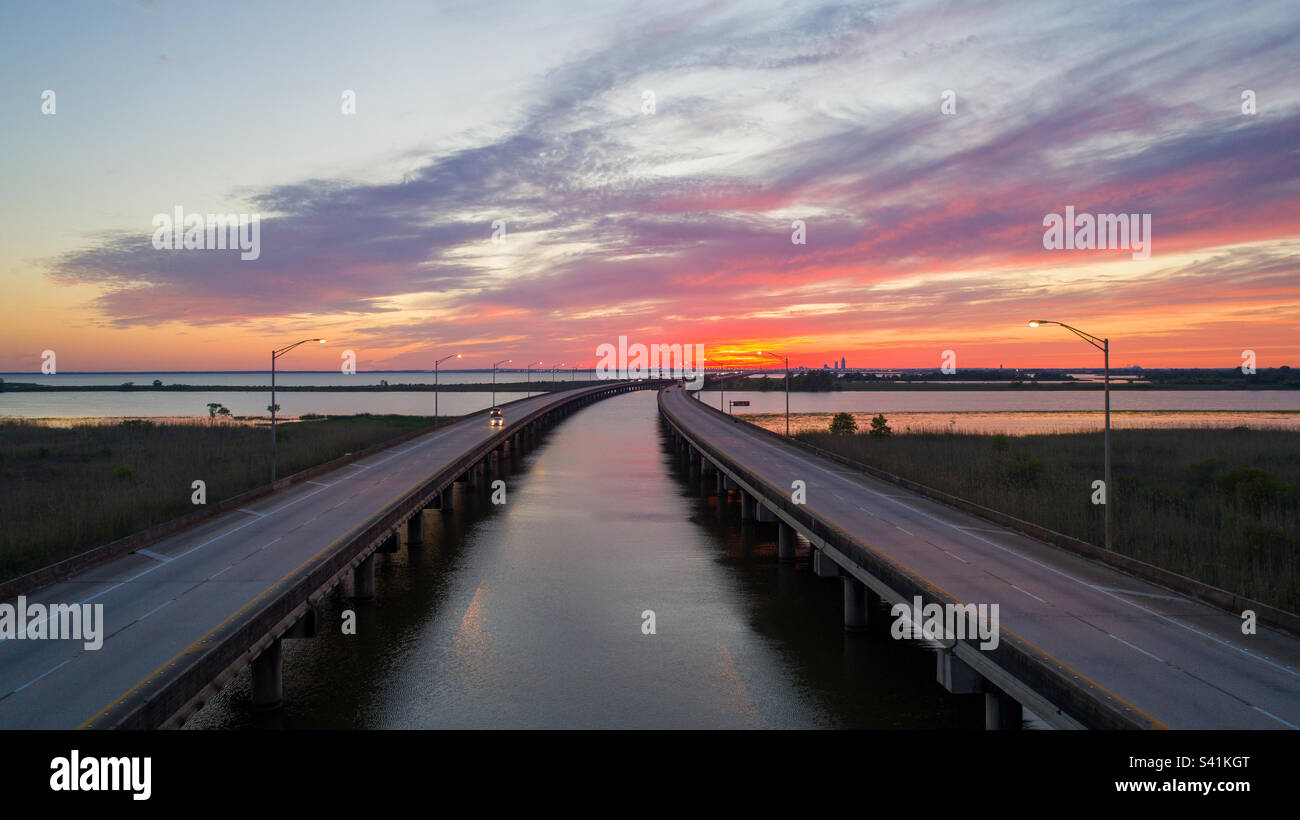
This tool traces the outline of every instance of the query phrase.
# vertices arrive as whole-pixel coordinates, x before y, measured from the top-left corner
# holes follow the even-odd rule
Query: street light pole
[[[526,384],[530,385],[530,381],[531,367],[534,365],[539,365],[543,362],[539,360],[539,361],[531,363],[526,366]],[[531,391],[529,387],[526,393],[526,397],[531,397]]]
[[[1104,395],[1105,417],[1104,440],[1104,506],[1105,546],[1108,551],[1112,550],[1112,516],[1111,512],[1112,490],[1111,427],[1110,410],[1109,340],[1097,337],[1061,322],[1045,320],[1032,320],[1028,323],[1033,327],[1049,324],[1055,324],[1070,331],[1104,353]]]
[[[276,382],[276,359],[299,345],[309,342],[325,343],[325,338],[315,338],[302,340],[278,350],[273,349],[271,353],[271,403],[269,408],[271,415],[271,430],[272,434],[271,453],[271,483],[274,484],[276,480],[276,429],[277,423],[275,394]]]
[[[435,369],[435,425],[437,424],[438,414],[438,369],[441,362],[446,361],[452,358],[461,358],[461,354],[457,353],[434,361]]]
[[[491,406],[496,407],[495,398],[495,380],[497,368],[500,364],[509,363],[513,360],[511,359],[507,359],[499,362],[495,362],[493,366],[492,399]]]
[[[781,356],[771,352],[758,351],[762,355],[766,355],[784,361],[785,371],[785,410],[786,430],[785,434],[788,438],[790,434],[790,429],[789,425],[790,421],[789,398],[790,380],[790,374],[788,356]]]

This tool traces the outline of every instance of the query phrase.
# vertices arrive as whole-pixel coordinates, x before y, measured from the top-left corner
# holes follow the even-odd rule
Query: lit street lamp
[[[496,407],[495,398],[495,382],[497,367],[502,364],[506,363],[510,363],[513,359],[508,359],[496,362],[493,365],[492,399],[491,406]]]
[[[786,436],[790,436],[789,422],[790,418],[789,413],[789,399],[790,377],[788,356],[780,356],[771,352],[758,351],[759,355],[764,355],[772,357],[778,360],[783,360],[785,365],[785,393],[786,407],[785,411],[786,419]]]
[[[438,368],[441,362],[446,361],[452,358],[461,358],[461,354],[457,353],[434,361],[435,377],[435,424],[437,423],[438,413]]]
[[[274,484],[276,477],[276,415],[277,408],[275,397],[276,378],[276,359],[298,346],[305,343],[312,342],[325,343],[325,338],[314,338],[302,340],[277,350],[273,350],[271,354],[271,404],[269,408],[271,415],[272,445],[271,450],[271,483]]]
[[[1050,324],[1058,325],[1070,331],[1104,353],[1105,432],[1104,437],[1104,478],[1105,500],[1104,509],[1105,531],[1105,544],[1107,551],[1112,549],[1112,518],[1111,511],[1112,489],[1111,450],[1110,440],[1111,426],[1110,420],[1109,371],[1109,340],[1097,337],[1060,322],[1045,320],[1033,320],[1028,323],[1032,327]]]

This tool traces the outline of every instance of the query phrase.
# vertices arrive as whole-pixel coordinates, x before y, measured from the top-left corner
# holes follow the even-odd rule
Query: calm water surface
[[[188,727],[502,728],[725,727],[983,727],[980,697],[953,698],[935,684],[933,654],[876,633],[844,634],[840,580],[812,576],[805,548],[795,566],[776,563],[775,524],[740,523],[735,503],[722,515],[689,483],[665,445],[652,392],[605,399],[565,420],[508,474],[508,504],[496,508],[475,492],[458,488],[456,513],[426,512],[424,542],[376,559],[376,601],[358,605],[334,595],[323,614],[328,628],[318,639],[285,642],[285,708],[268,716],[250,712],[248,670],[191,720]],[[339,635],[340,612],[349,607],[358,612],[359,635]],[[657,635],[641,634],[644,610],[655,611]],[[886,629],[888,612],[873,613],[877,630]]]

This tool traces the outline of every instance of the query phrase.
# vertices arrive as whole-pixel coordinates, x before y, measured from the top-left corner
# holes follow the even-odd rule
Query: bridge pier
[[[1020,703],[985,681],[985,730],[1022,730],[1023,708]]]
[[[844,627],[846,631],[854,632],[866,630],[868,621],[868,591],[865,585],[860,580],[846,574],[843,578],[844,602]]]
[[[982,677],[951,650],[936,652],[936,679],[950,694],[978,694],[986,691]]]
[[[264,649],[253,661],[251,670],[252,686],[252,705],[255,710],[263,711],[275,709],[281,705],[283,697],[283,663],[282,640],[313,638],[317,637],[319,624],[317,611],[313,607],[309,607],[301,618],[288,630]]]
[[[720,508],[725,505],[727,498],[726,482],[725,475],[719,470],[715,470],[716,486],[716,492],[718,500],[718,504]]]
[[[408,546],[417,545],[421,544],[423,540],[423,507],[418,512],[407,521],[407,542]]]
[[[796,534],[794,528],[783,521],[779,522],[778,541],[778,554],[779,562],[784,563],[790,563],[795,561]]]
[[[251,672],[252,682],[252,705],[256,711],[267,711],[275,709],[281,705],[283,695],[282,650],[281,639],[277,638],[253,660]]]
[[[778,521],[775,513],[762,502],[756,500],[756,519],[760,522],[769,523]]]
[[[756,498],[748,492],[742,489],[741,492],[741,520],[753,520],[755,517]]]
[[[823,550],[818,549],[814,549],[813,556],[813,566],[814,574],[820,577],[838,577],[841,573],[839,566],[827,556]]]
[[[439,507],[442,512],[446,513],[452,511],[454,507],[454,482],[443,489],[440,494]]]
[[[352,580],[350,597],[360,601],[368,601],[374,599],[374,554],[372,553],[360,562],[353,570],[351,578]]]

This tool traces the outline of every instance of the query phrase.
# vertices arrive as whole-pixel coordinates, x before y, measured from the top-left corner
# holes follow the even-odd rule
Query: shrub
[[[831,433],[840,434],[850,434],[857,432],[857,426],[856,422],[851,414],[846,412],[838,412],[832,419],[830,423],[829,429]]]
[[[888,425],[886,417],[882,414],[879,414],[872,418],[869,434],[876,437],[886,437],[892,435],[892,430]]]

